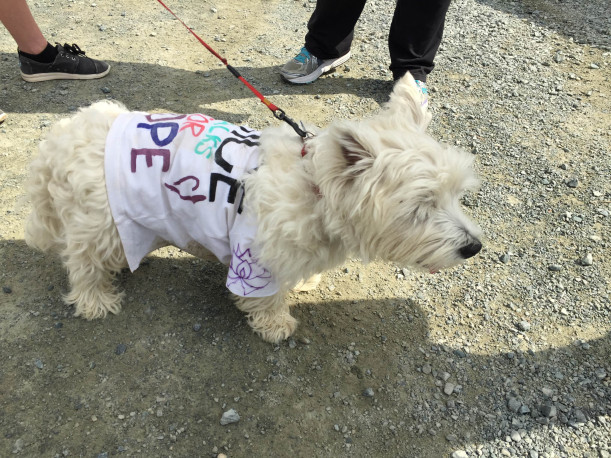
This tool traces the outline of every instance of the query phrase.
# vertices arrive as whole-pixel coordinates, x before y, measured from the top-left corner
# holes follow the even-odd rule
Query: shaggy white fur
[[[258,224],[255,245],[260,264],[272,272],[281,289],[275,296],[260,298],[236,298],[237,306],[246,313],[251,327],[265,340],[275,342],[288,338],[297,325],[284,299],[285,293],[300,281],[336,266],[354,255],[364,260],[382,259],[433,271],[454,266],[480,251],[479,230],[462,212],[459,200],[465,189],[473,188],[478,182],[472,170],[472,157],[468,154],[439,143],[427,134],[428,115],[421,111],[414,82],[409,73],[396,84],[389,102],[377,116],[363,121],[338,121],[305,142],[306,155],[301,157],[302,141],[288,126],[266,129],[260,137],[260,165],[257,171],[244,177],[245,197],[244,208],[255,215]],[[107,133],[113,121],[125,108],[119,104],[103,101],[82,110],[73,118],[60,121],[41,144],[39,157],[32,163],[29,191],[33,209],[26,226],[26,242],[42,251],[52,249],[59,252],[68,271],[71,289],[64,301],[76,306],[75,314],[91,319],[119,312],[122,295],[112,286],[113,276],[127,264],[109,207],[104,180],[104,152]],[[197,245],[191,252],[198,256],[210,256]],[[313,287],[310,281],[300,287],[304,289]]]

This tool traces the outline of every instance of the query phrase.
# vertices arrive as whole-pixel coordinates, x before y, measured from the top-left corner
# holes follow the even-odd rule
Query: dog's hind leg
[[[75,305],[75,316],[81,316],[87,319],[104,318],[108,312],[117,314],[120,310],[123,293],[118,292],[113,285],[113,280],[117,272],[127,264],[125,258],[118,233],[114,226],[101,229],[97,227],[97,237],[92,239],[87,236],[82,236],[94,229],[80,226],[77,232],[73,231],[66,234],[67,243],[62,255],[68,272],[71,290],[64,298],[66,303]]]
[[[321,278],[321,274],[315,274],[309,278],[301,280],[293,289],[294,292],[306,292],[315,290],[320,282]]]
[[[286,339],[294,333],[297,325],[297,320],[290,315],[289,307],[285,302],[283,293],[277,293],[276,295],[268,297],[254,298],[248,298],[235,296],[238,309],[246,313],[248,318],[248,322],[252,329],[264,340],[272,343],[276,343]]]

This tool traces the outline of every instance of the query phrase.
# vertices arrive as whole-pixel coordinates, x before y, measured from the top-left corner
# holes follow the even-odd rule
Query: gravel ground
[[[60,299],[68,284],[58,258],[32,251],[23,242],[23,223],[29,208],[23,197],[27,166],[50,124],[97,99],[114,98],[137,110],[198,112],[261,129],[278,121],[155,2],[47,0],[30,3],[50,41],[75,41],[90,54],[112,63],[111,75],[99,81],[26,83],[19,78],[14,41],[0,29],[0,106],[10,117],[0,128],[0,362],[0,456],[186,456],[527,457],[611,457],[610,154],[610,17],[608,0],[455,0],[450,8],[445,38],[430,80],[433,136],[472,152],[483,183],[479,192],[465,196],[465,205],[484,230],[484,250],[464,266],[433,276],[414,273],[401,266],[353,260],[325,275],[318,291],[291,296],[300,325],[294,338],[274,347],[254,337],[223,289],[224,267],[198,260],[172,248],[157,252],[134,274],[123,274],[118,281],[126,293],[123,313],[94,323],[75,318]],[[299,51],[313,0],[196,1],[175,0],[168,5],[290,116],[323,125],[336,118],[365,118],[386,101],[392,86],[386,40],[393,0],[370,1],[357,27],[352,59],[341,69],[304,88],[282,83],[277,67]]]

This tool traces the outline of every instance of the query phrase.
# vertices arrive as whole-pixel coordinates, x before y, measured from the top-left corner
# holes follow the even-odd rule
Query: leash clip
[[[285,122],[291,126],[295,131],[298,135],[304,139],[312,136],[312,134],[308,132],[304,129],[300,128],[298,124],[286,115],[283,109],[278,108],[273,111],[273,115],[278,119]]]

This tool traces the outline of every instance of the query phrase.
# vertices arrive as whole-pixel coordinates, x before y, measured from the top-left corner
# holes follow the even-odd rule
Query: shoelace
[[[308,50],[304,47],[305,48],[302,48],[300,54],[294,59],[298,62],[302,64],[305,64],[308,59],[310,59],[311,55]]]
[[[85,52],[76,44],[74,43],[70,45],[66,43],[62,46],[66,52],[77,55],[85,56]]]

